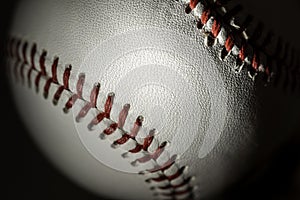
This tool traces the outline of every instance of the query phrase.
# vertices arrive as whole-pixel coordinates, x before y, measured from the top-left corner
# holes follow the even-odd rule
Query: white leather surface
[[[30,1],[20,2],[11,31],[12,35],[25,39],[30,43],[36,42],[39,49],[47,49],[49,59],[59,55],[61,65],[72,64],[73,68],[71,90],[75,91],[76,77],[78,73],[85,72],[87,76],[84,98],[88,99],[88,93],[95,82],[100,81],[104,96],[109,92],[116,92],[116,101],[122,105],[126,103],[132,104],[132,117],[141,114],[146,117],[146,127],[157,128],[159,141],[171,141],[171,152],[182,153],[179,164],[189,166],[189,174],[194,176],[201,196],[207,196],[219,190],[233,181],[250,166],[251,155],[256,147],[257,109],[253,82],[247,77],[245,72],[238,74],[232,72],[230,59],[224,62],[218,59],[216,50],[204,47],[202,35],[196,30],[192,16],[184,14],[184,8],[174,1],[157,0],[129,1]],[[13,83],[14,94],[21,113],[34,138],[47,155],[64,173],[83,186],[97,193],[115,198],[142,199],[153,196],[143,177],[114,170],[99,162],[96,155],[87,151],[79,137],[77,131],[72,112],[67,115],[62,112],[63,100],[59,106],[54,107],[49,100],[43,99],[42,95]],[[106,153],[109,155],[112,150],[108,148]],[[97,152],[97,148],[91,151]],[[100,98],[99,103],[104,100]]]

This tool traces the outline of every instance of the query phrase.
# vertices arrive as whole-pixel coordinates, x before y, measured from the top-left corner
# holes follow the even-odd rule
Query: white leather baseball
[[[102,197],[122,199],[197,199],[203,197],[211,197],[241,178],[243,174],[253,167],[258,154],[257,149],[265,149],[267,153],[282,140],[266,141],[259,136],[283,131],[286,137],[298,128],[299,106],[297,92],[299,88],[299,59],[291,49],[279,51],[277,35],[282,37],[284,41],[292,43],[296,49],[300,47],[299,32],[295,27],[293,19],[299,19],[296,1],[276,4],[272,1],[232,1],[223,5],[227,1],[153,0],[127,1],[118,0],[110,1],[49,1],[26,0],[20,2],[16,10],[10,33],[12,38],[9,44],[9,67],[11,74],[11,84],[18,109],[33,138],[50,160],[72,180]],[[258,21],[262,21],[266,27],[262,29],[262,35],[256,37]],[[244,28],[242,24],[247,18],[249,13],[255,16],[252,22]],[[263,43],[269,38],[268,30],[274,30],[274,36],[270,42]],[[255,85],[254,77],[268,86]],[[243,42],[254,48],[244,50]],[[293,93],[283,97],[282,91]],[[273,87],[273,78],[280,83]],[[236,6],[241,3],[245,10]],[[276,63],[282,67],[272,68]],[[287,115],[296,116],[291,120]]]

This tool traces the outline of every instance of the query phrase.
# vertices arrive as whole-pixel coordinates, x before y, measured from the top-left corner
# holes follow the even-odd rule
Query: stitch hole
[[[197,29],[202,29],[203,27],[203,25],[200,19],[199,22],[198,20],[196,25]]]
[[[234,72],[236,73],[240,73],[242,70],[244,66],[244,61],[243,61],[239,58],[237,58],[236,61],[234,68]]]
[[[207,33],[205,37],[205,38],[204,42],[206,46],[211,47],[215,45],[216,44],[216,40],[214,36],[210,33]]]
[[[186,6],[185,11],[186,14],[190,14],[192,10],[190,6],[188,6],[190,5]]]
[[[220,59],[223,60],[227,57],[228,53],[228,52],[225,47],[223,48],[222,49],[220,53]]]

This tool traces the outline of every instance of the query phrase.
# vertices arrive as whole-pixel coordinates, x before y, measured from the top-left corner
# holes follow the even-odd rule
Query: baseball
[[[247,173],[257,166],[262,153],[268,155],[286,138],[300,131],[299,125],[300,113],[299,95],[300,89],[299,32],[295,27],[295,21],[300,18],[298,1],[279,2],[269,1],[185,0],[91,1],[25,0],[17,4],[11,25],[7,45],[7,66],[9,81],[17,109],[32,137],[46,157],[72,181],[102,198],[117,199],[211,199],[237,182]]]

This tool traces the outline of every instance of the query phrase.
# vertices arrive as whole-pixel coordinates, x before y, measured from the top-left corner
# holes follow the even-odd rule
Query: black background
[[[100,199],[100,198],[79,187],[68,179],[55,168],[48,161],[40,152],[27,133],[15,109],[7,83],[5,73],[3,61],[4,55],[1,51],[0,81],[1,105],[0,103],[1,126],[1,166],[4,167],[1,178],[5,197],[4,199],[28,198],[29,199],[67,199],[79,200],[83,199],[87,200]],[[249,172],[247,176],[233,187],[222,194],[216,199],[272,199],[277,200],[281,199],[292,200],[300,199],[300,140],[299,133],[295,133],[295,137],[291,138],[288,142],[283,144],[273,155],[270,159],[262,162],[262,168],[258,171]],[[15,2],[11,1],[5,3],[1,3],[0,13],[1,47],[3,46],[10,23],[10,19]]]

